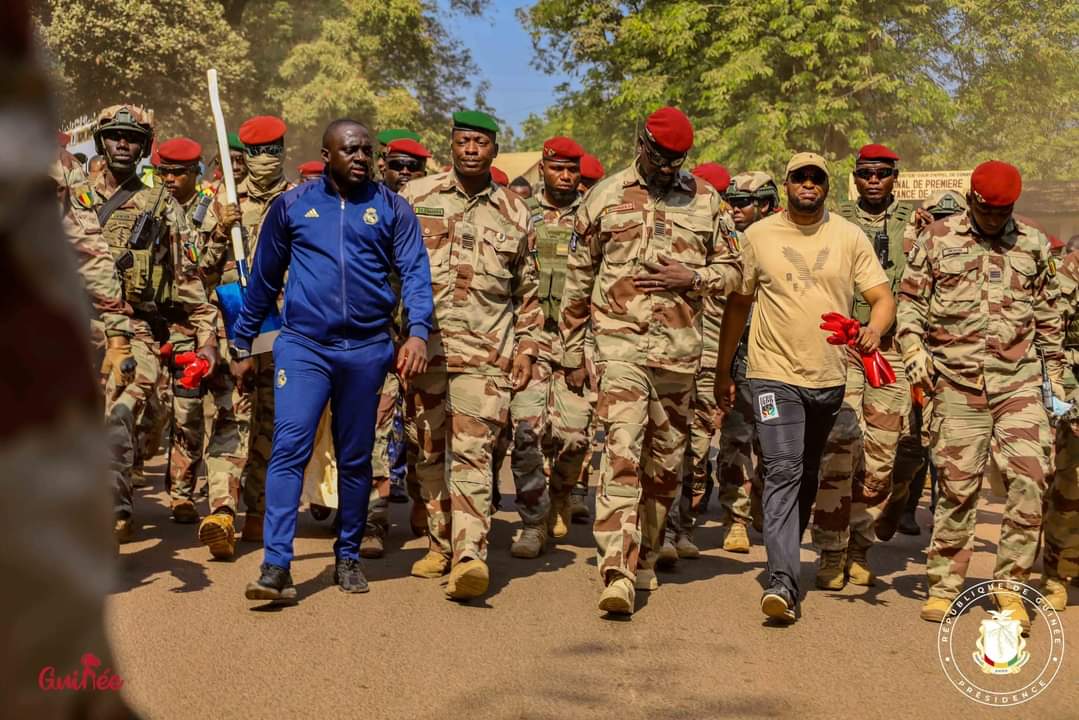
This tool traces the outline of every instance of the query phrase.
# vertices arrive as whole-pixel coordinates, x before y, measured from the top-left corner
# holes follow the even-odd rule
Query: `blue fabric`
[[[263,223],[233,341],[236,347],[247,352],[263,321],[275,305],[288,270],[282,326],[326,346],[347,349],[388,334],[398,298],[388,279],[395,270],[402,280],[402,299],[408,321],[407,334],[426,340],[432,324],[433,298],[428,258],[415,215],[406,201],[380,183],[367,182],[352,197],[342,198],[330,185],[326,174],[318,181],[309,182],[282,194],[271,205]]]
[[[266,479],[266,512],[264,520],[264,562],[288,568],[293,556],[293,543],[305,467],[310,459],[320,418],[328,400],[332,410],[332,432],[337,464],[340,529],[334,549],[337,558],[357,558],[366,521],[372,478],[371,460],[379,396],[386,375],[392,364],[394,349],[389,337],[372,341],[361,347],[346,349],[328,347],[285,329],[274,342],[275,384],[275,412],[272,450]]]

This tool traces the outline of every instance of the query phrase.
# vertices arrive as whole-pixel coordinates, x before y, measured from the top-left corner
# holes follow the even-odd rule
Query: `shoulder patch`
[[[443,217],[445,213],[444,208],[438,207],[433,207],[417,206],[412,208],[417,216]]]
[[[79,183],[71,188],[71,196],[72,202],[81,208],[87,210],[92,209],[96,201],[94,193],[88,184],[84,183]]]

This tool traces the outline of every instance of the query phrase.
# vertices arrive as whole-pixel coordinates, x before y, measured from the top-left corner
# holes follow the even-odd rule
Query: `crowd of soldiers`
[[[426,372],[404,384],[391,372],[382,390],[373,460],[374,478],[361,556],[376,559],[385,553],[391,499],[411,500],[411,531],[429,538],[428,552],[411,567],[417,578],[449,578],[444,592],[452,599],[476,598],[488,589],[487,540],[501,462],[508,454],[521,524],[509,550],[514,557],[534,559],[591,515],[587,499],[594,436],[603,439],[593,524],[604,588],[599,607],[606,612],[632,614],[635,592],[658,589],[657,571],[700,554],[692,532],[717,485],[728,552],[747,554],[764,515],[755,424],[763,420],[747,390],[747,331],[729,367],[722,367],[720,349],[726,296],[741,289],[740,253],[748,227],[783,210],[809,168],[821,168],[827,196],[827,167],[812,158],[778,181],[758,169],[731,175],[717,162],[682,170],[693,140],[690,122],[675,108],[662,108],[643,124],[633,165],[609,175],[575,140],[559,136],[544,143],[538,184],[496,175],[497,123],[482,112],[455,113],[449,167],[428,176],[433,156],[415,133],[399,128],[378,133],[380,181],[407,200],[418,219],[430,264],[435,311]],[[854,175],[858,196],[832,211],[865,233],[898,304],[898,320],[878,341],[896,381],[876,388],[856,360],[849,363],[844,399],[821,460],[811,535],[820,552],[816,586],[831,589],[875,583],[869,550],[897,532],[920,533],[914,515],[927,475],[936,479],[934,526],[928,553],[929,597],[921,616],[939,622],[962,585],[973,546],[976,505],[982,478],[995,464],[1007,492],[995,577],[1025,582],[1042,547],[1042,591],[1057,610],[1067,605],[1066,581],[1079,573],[1079,446],[1071,414],[1049,415],[1043,383],[1059,402],[1075,389],[1071,369],[1079,359],[1079,254],[1056,259],[1042,230],[1012,214],[1019,174],[1002,162],[983,171],[971,193],[937,192],[918,208],[893,196],[900,158],[876,143],[859,151]],[[217,560],[233,557],[237,540],[262,542],[266,470],[273,438],[275,371],[271,353],[232,358],[217,289],[239,279],[229,232],[240,225],[248,258],[257,253],[260,226],[275,199],[296,185],[285,175],[285,122],[269,115],[249,118],[228,139],[238,203],[227,203],[209,153],[192,139],[157,139],[147,113],[133,105],[116,105],[100,112],[93,133],[98,153],[89,170],[63,150],[54,170],[67,229],[91,303],[115,486],[115,536],[121,544],[138,536],[133,493],[163,434],[167,439],[167,482],[173,520],[197,525],[196,537]],[[853,307],[833,308],[867,325],[871,308],[857,293]],[[320,181],[323,162],[299,166],[299,182]],[[200,516],[200,472],[204,472],[208,513]],[[735,386],[734,403],[720,403],[727,380]],[[324,520],[332,510],[315,504],[311,512]],[[152,175],[138,172],[150,156]]]

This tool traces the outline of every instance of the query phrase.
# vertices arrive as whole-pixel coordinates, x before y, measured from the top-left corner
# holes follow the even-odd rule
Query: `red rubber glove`
[[[160,346],[159,351],[159,355],[160,359],[164,361],[168,361],[172,355],[173,351],[173,347],[171,342],[166,342]]]
[[[208,373],[210,366],[209,361],[193,352],[185,352],[176,356],[174,360],[175,365],[184,369],[179,381],[180,385],[188,389],[194,389],[198,388]]]
[[[879,388],[895,383],[896,377],[893,369],[883,356],[878,350],[868,355],[863,354],[860,356],[867,380],[872,388]]]
[[[820,329],[833,333],[827,339],[828,344],[854,346],[862,324],[858,320],[850,318],[835,312],[830,312],[820,316],[824,322],[820,325]],[[879,351],[869,354],[859,354],[867,380],[872,388],[878,388],[886,386],[895,382],[896,378],[894,370]]]

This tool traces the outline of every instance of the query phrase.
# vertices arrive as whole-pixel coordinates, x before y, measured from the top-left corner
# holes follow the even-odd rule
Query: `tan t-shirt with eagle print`
[[[823,388],[844,385],[846,381],[846,353],[843,348],[827,344],[828,333],[820,329],[821,315],[832,311],[850,315],[854,296],[889,281],[867,237],[856,224],[826,210],[820,223],[806,226],[794,224],[784,210],[747,228],[743,254],[743,282],[739,293],[747,295],[757,294],[749,341],[747,378],[772,380],[807,388]]]

